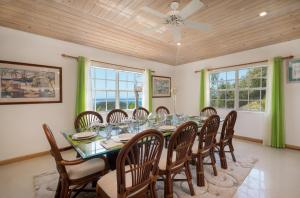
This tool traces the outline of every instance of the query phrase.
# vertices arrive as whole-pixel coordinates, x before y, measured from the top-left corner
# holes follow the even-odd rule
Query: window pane
[[[127,90],[132,91],[134,90],[134,82],[128,82],[127,86]]]
[[[217,107],[217,100],[211,100],[210,103],[211,106],[213,107]]]
[[[96,94],[96,111],[106,111],[106,92],[104,91],[97,91]]]
[[[242,88],[248,88],[249,86],[249,80],[247,79],[239,79],[239,87]]]
[[[116,96],[115,92],[109,91],[107,91],[107,110],[110,110],[115,109]]]
[[[122,90],[127,90],[127,82],[125,81],[120,81],[119,84],[119,89]]]
[[[266,77],[267,75],[267,67],[263,67],[262,70],[262,77]]]
[[[95,74],[94,71],[95,73],[95,68],[93,67],[91,67],[90,70],[90,78],[95,78]]]
[[[242,90],[244,91],[239,91],[239,99],[242,100],[248,100],[248,90]]]
[[[210,75],[210,80],[211,82],[215,82],[219,80],[218,79],[219,74],[217,73],[213,73],[211,74]]]
[[[134,73],[128,72],[127,76],[128,74],[128,81],[134,81]]]
[[[225,108],[225,100],[218,100],[218,108]]]
[[[221,99],[225,99],[225,93],[227,92],[223,91],[219,91],[218,94],[218,98]]]
[[[106,89],[109,90],[115,90],[116,88],[115,81],[112,81],[108,80],[107,83]]]
[[[249,100],[259,100],[260,98],[260,90],[253,90],[249,91]]]
[[[250,88],[256,88],[261,87],[261,79],[257,78],[259,79],[251,79],[250,82]]]
[[[248,101],[239,101],[239,108],[245,110],[247,110]]]
[[[226,72],[221,72],[220,74],[219,72],[218,79],[220,81],[225,81],[226,79]]]
[[[105,84],[105,80],[96,80],[95,83],[96,81],[96,86],[95,86],[97,90],[105,90],[105,86],[106,88]]]
[[[251,69],[250,73],[250,77],[253,78],[257,78],[261,77],[261,67],[257,67],[259,68],[255,68]]]
[[[239,79],[246,79],[248,75],[249,69],[243,69],[239,70]]]
[[[215,89],[216,91],[217,87],[217,81],[211,81],[210,83],[210,87],[211,89]]]
[[[127,79],[127,72],[120,71],[119,74],[119,80],[123,80],[126,81]]]
[[[108,79],[115,80],[116,76],[116,71],[108,69],[106,72],[106,78]]]
[[[123,109],[127,109],[127,92],[120,92],[120,108]]]
[[[213,99],[217,99],[217,91],[215,91],[211,90],[210,93],[210,98]]]
[[[235,80],[235,71],[229,71],[231,72],[226,72],[227,74],[227,80]]]
[[[267,81],[266,79],[262,79],[262,87],[266,87]]]
[[[234,100],[227,100],[226,104],[226,108],[230,108],[233,109],[234,107]]]
[[[105,69],[97,68],[95,68],[95,76],[96,78],[105,79]]]
[[[234,93],[236,92],[232,91],[227,91],[226,94],[226,99],[230,99],[234,100]]]
[[[234,89],[235,87],[235,80],[229,80],[231,81],[227,81],[227,89]]]
[[[261,107],[260,101],[258,100],[254,100],[256,101],[249,101],[248,105],[248,109],[250,110],[254,110],[259,111]]]
[[[266,95],[266,90],[261,90],[261,99],[265,99]]]
[[[218,84],[218,89],[226,89],[226,81],[219,81]]]
[[[144,80],[143,75],[141,74],[136,74],[136,81],[140,83],[142,83]]]

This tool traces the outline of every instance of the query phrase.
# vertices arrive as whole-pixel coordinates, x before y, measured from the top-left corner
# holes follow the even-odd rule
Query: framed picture
[[[152,83],[153,91],[152,96],[153,98],[166,97],[171,97],[171,77],[157,76],[152,76]]]
[[[288,82],[300,82],[300,59],[292,59],[294,60],[290,60],[288,66]]]
[[[60,67],[49,66],[15,62],[5,61],[0,60],[0,105],[13,104],[22,104],[45,103],[62,103],[62,68]]]

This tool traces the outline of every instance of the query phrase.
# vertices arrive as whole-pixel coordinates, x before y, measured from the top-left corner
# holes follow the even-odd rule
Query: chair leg
[[[187,180],[189,187],[191,195],[192,196],[196,195],[195,194],[192,182],[192,177],[189,164],[188,160],[185,164],[185,172],[187,179]]]
[[[236,159],[234,153],[234,148],[232,144],[232,141],[230,141],[229,144],[230,151],[232,156],[233,161],[236,162]]]
[[[156,185],[155,181],[154,183],[153,181],[150,187],[150,197],[153,198],[157,198]]]
[[[167,173],[166,176],[166,177],[164,181],[164,197],[167,198],[173,198],[173,183],[171,178],[171,174]]]
[[[213,147],[210,151],[210,156],[213,169],[214,175],[215,176],[217,176],[217,172],[216,165],[215,166],[216,162],[216,161],[214,153],[214,149]]]
[[[59,198],[61,193],[61,189],[63,189],[61,187],[62,183],[61,185],[61,180],[59,177],[57,187],[55,195],[55,198]]]
[[[223,145],[220,145],[219,153],[221,164],[221,168],[226,169],[227,169],[227,164],[225,152],[224,147]]]
[[[198,156],[197,159],[196,165],[197,177],[197,186],[205,186],[204,173],[203,161],[202,156]]]
[[[70,196],[69,190],[69,186],[68,183],[64,182],[62,182],[62,187],[60,195],[60,198],[69,198]]]

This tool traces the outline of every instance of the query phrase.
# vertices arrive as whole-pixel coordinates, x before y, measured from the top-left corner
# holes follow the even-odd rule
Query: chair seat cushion
[[[82,178],[86,176],[91,175],[98,172],[103,171],[105,168],[105,162],[103,159],[99,158],[96,158],[88,160],[87,161],[77,165],[72,165],[66,166],[66,170],[69,177],[71,180]]]
[[[103,176],[98,180],[97,184],[109,197],[113,198],[117,198],[117,181],[116,170],[114,170]],[[126,180],[126,188],[131,187],[132,185],[132,180],[131,173],[127,173],[125,176]],[[135,192],[136,193],[141,192],[139,191],[143,190],[146,186]],[[125,170],[129,170],[129,166],[125,166]]]
[[[168,149],[165,149],[165,147],[162,151],[161,157],[158,165],[160,170],[166,170],[167,158]],[[172,162],[175,162],[176,160],[176,152],[174,152],[172,156]]]

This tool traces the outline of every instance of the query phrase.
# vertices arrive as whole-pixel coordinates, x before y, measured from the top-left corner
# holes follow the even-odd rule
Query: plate
[[[123,133],[125,134],[121,134],[117,136],[112,137],[113,140],[119,142],[124,142],[128,141],[134,137],[136,135],[132,133]]]
[[[175,131],[176,127],[171,125],[163,125],[165,126],[160,126],[159,129],[161,131]]]
[[[81,133],[77,133],[72,135],[72,139],[77,140],[89,139],[94,137],[98,135],[97,134],[96,132],[79,132]]]

